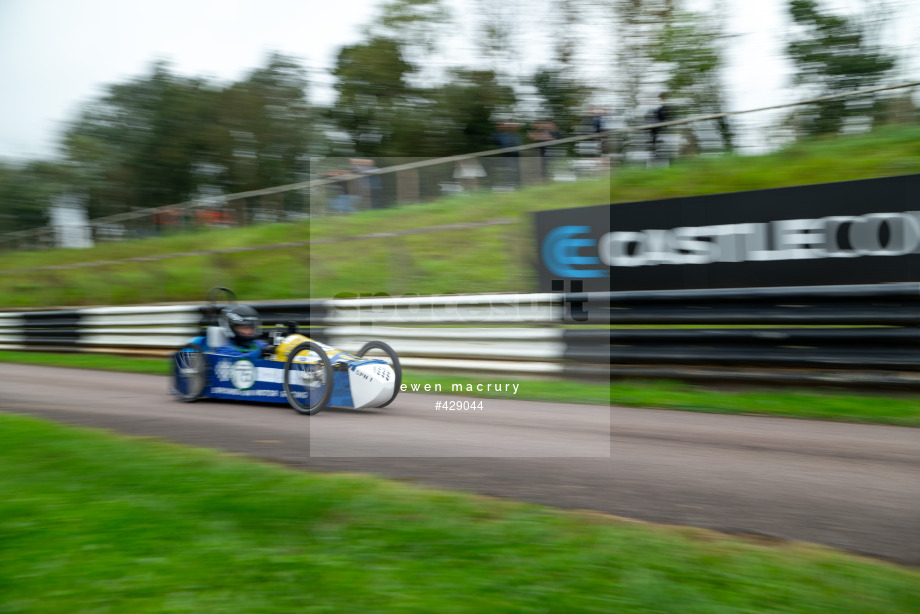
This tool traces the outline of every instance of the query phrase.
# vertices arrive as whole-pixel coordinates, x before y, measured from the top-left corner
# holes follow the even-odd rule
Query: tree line
[[[546,3],[546,48],[539,66],[522,63],[520,4],[470,0],[476,8],[476,59],[467,65],[445,68],[442,42],[463,16],[452,15],[444,0],[387,0],[364,28],[361,41],[341,48],[332,69],[334,100],[326,106],[313,102],[309,71],[297,60],[275,52],[237,82],[222,84],[205,78],[181,76],[166,62],[154,62],[146,74],[107,87],[103,96],[86,105],[62,134],[59,158],[18,164],[0,161],[0,233],[45,225],[47,205],[60,193],[77,194],[94,217],[308,180],[313,158],[334,156],[370,158],[384,165],[387,158],[438,157],[497,148],[496,125],[508,117],[526,124],[550,119],[561,136],[598,129],[586,107],[614,100],[627,122],[642,123],[648,118],[637,112],[649,98],[665,95],[673,117],[726,112],[724,72],[728,34],[719,7],[708,13],[687,11],[682,0],[560,0]],[[813,0],[788,0],[787,7],[791,25],[786,51],[796,70],[794,88],[813,96],[846,92],[884,83],[895,72],[897,56],[880,43],[868,15],[839,16]],[[798,109],[784,119],[797,136],[839,132],[856,122],[882,122],[891,111],[893,100],[871,95],[859,100],[834,100]],[[607,25],[614,41],[609,58],[585,57],[584,51]],[[590,63],[609,62],[611,78],[602,82],[585,79],[583,68]],[[735,139],[732,125],[724,120],[717,124],[717,149],[731,150]]]

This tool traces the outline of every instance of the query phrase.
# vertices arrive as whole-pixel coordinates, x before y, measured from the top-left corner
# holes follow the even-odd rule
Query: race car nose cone
[[[375,362],[355,366],[349,369],[349,380],[353,402],[355,409],[371,406],[378,406],[390,399],[394,392],[395,380],[395,373],[391,366],[382,362]]]

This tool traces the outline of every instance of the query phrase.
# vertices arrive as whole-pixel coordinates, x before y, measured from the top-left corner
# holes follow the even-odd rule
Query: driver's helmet
[[[252,341],[261,336],[261,320],[257,311],[252,307],[245,305],[233,305],[222,310],[218,319],[219,323],[225,334],[235,342],[240,344]]]
[[[279,360],[286,361],[291,352],[299,345],[310,340],[306,336],[298,334],[292,334],[284,338],[277,348],[276,354]]]

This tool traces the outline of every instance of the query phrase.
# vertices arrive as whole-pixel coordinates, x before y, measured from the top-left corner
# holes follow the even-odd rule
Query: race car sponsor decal
[[[252,387],[256,380],[256,369],[253,363],[248,360],[238,360],[230,367],[230,380],[233,386],[239,390],[247,390]]]
[[[243,390],[227,387],[215,387],[211,389],[211,393],[217,395],[230,395],[248,397],[278,397],[282,396],[282,392],[278,390],[268,389],[253,389]]]
[[[218,379],[222,381],[228,381],[230,377],[232,363],[228,360],[220,360],[215,366],[215,374]]]
[[[279,368],[261,367],[256,368],[256,374],[257,381],[262,382],[279,384],[283,383],[283,369]]]
[[[234,362],[224,359],[215,364],[215,377],[222,382],[230,381],[237,390],[248,390],[257,382],[280,384],[283,382],[283,368],[257,367],[249,360],[241,360]]]

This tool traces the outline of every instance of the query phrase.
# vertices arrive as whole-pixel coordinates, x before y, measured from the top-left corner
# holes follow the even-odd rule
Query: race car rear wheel
[[[370,350],[379,350],[386,354],[390,361],[395,374],[395,380],[393,394],[386,402],[376,407],[385,407],[391,403],[397,396],[401,383],[402,375],[400,362],[396,353],[391,346],[382,341],[374,340],[365,344],[357,354],[358,357],[364,357]],[[377,358],[378,356],[371,355],[367,358]]]
[[[207,382],[207,361],[201,346],[195,343],[189,343],[180,349],[174,356],[172,392],[184,402],[194,402],[201,397]]]
[[[323,348],[314,342],[309,341],[300,344],[291,351],[285,363],[283,377],[283,387],[287,401],[300,414],[314,415],[327,405],[333,392],[334,373],[331,362]],[[311,351],[315,356],[310,357]]]

